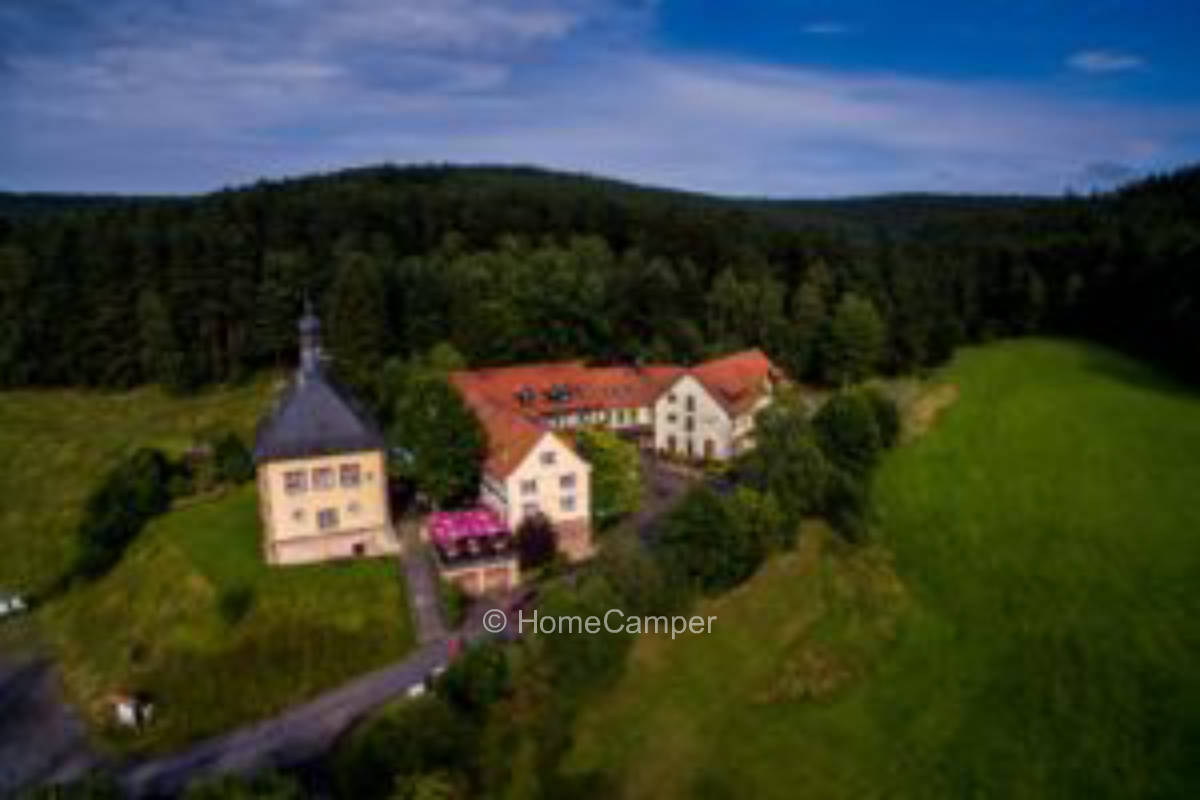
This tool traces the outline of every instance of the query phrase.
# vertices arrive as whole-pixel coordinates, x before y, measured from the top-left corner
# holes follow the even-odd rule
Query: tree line
[[[183,390],[294,362],[296,318],[306,294],[319,304],[340,370],[368,393],[387,355],[413,356],[448,341],[473,365],[579,356],[605,361],[638,359],[689,362],[738,347],[761,346],[796,377],[839,383],[872,369],[900,372],[940,362],[963,342],[1043,331],[1096,337],[1156,357],[1195,377],[1200,306],[1194,262],[1200,249],[1200,170],[1153,179],[1111,195],[1036,201],[905,197],[823,204],[732,201],[529,170],[383,167],[252,186],[194,198],[94,201],[37,213],[0,203],[0,386],[63,385],[121,387],[154,381]]]

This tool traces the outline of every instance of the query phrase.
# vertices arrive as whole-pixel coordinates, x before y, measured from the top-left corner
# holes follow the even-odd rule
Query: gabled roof
[[[778,379],[782,375],[761,350],[752,349],[704,362],[686,371],[700,382],[714,399],[731,415],[737,415],[751,409],[764,392],[768,381]]]
[[[279,399],[274,408],[259,424],[253,454],[256,463],[267,461],[346,452],[383,449],[384,438],[371,418],[342,386],[320,368],[309,371],[301,370]]]

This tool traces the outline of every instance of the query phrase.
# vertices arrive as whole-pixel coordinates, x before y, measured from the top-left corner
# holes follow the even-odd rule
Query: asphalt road
[[[49,660],[34,653],[11,652],[0,655],[0,797],[23,786],[49,780],[70,780],[85,772],[96,763],[88,745],[85,727],[72,707],[62,700],[54,667]]]

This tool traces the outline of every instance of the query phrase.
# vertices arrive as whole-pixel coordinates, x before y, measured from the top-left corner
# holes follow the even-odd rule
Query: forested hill
[[[1058,200],[913,195],[852,200],[774,201],[717,197],[639,187],[611,180],[520,168],[376,167],[259,184],[190,198],[83,198],[12,195],[0,198],[0,385],[63,384],[122,386],[152,380],[183,387],[232,378],[293,359],[295,315],[305,292],[319,302],[342,370],[367,389],[387,357],[419,353],[448,340],[474,364],[569,356],[690,360],[733,347],[760,345],[796,375],[834,380],[863,363],[901,371],[942,359],[961,341],[1044,330],[1094,336],[1140,350],[1196,376],[1200,324],[1196,271],[1200,174],[1194,169],[1135,185],[1113,195]]]

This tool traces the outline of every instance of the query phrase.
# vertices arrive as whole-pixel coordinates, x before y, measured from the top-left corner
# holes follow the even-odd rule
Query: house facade
[[[486,435],[488,448],[482,470],[479,505],[492,511],[511,531],[515,531],[530,517],[541,516],[554,528],[558,549],[570,560],[580,560],[592,555],[591,517],[591,466],[570,445],[565,435],[539,419],[527,417],[506,407],[476,385],[471,372],[451,373],[450,380],[476,415]]]
[[[294,378],[273,409],[259,424],[254,451],[260,520],[262,524],[264,557],[269,564],[289,564],[390,554],[401,550],[392,523],[388,501],[384,438],[372,421],[343,387],[325,372],[320,353],[320,323],[309,310],[300,321],[301,363]]]
[[[754,447],[754,416],[771,402],[777,385],[783,377],[765,355],[756,349],[703,363],[682,373],[659,394],[654,403],[654,446],[657,451],[693,460],[720,461],[731,459]]]

